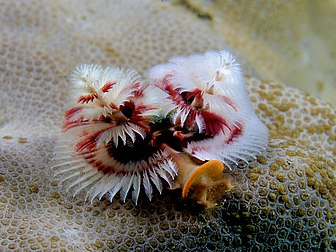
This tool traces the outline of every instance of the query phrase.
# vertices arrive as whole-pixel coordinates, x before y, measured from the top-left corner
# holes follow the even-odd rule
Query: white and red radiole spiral
[[[111,201],[119,191],[121,200],[125,201],[128,193],[132,191],[132,198],[136,204],[142,188],[150,200],[155,187],[161,194],[163,187],[183,189],[182,197],[186,197],[192,187],[198,202],[210,207],[214,203],[209,190],[214,190],[222,192],[231,188],[230,180],[222,174],[223,165],[231,169],[232,165],[240,160],[248,162],[267,147],[268,131],[264,124],[258,119],[246,94],[241,68],[235,57],[227,51],[210,51],[203,54],[199,54],[186,57],[174,57],[168,63],[156,66],[149,70],[145,80],[134,70],[94,65],[82,65],[75,68],[72,77],[73,89],[71,93],[74,102],[71,108],[66,111],[64,128],[66,139],[58,163],[54,166],[75,195],[81,191],[87,191],[87,199],[102,198],[106,193]]]

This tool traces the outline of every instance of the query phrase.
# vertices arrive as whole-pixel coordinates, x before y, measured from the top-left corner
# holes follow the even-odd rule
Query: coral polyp
[[[142,187],[148,199],[152,199],[154,187],[161,193],[165,186],[171,189],[182,188],[182,199],[190,194],[198,202],[208,207],[213,207],[222,194],[233,187],[230,177],[223,174],[225,167],[231,170],[231,165],[241,160],[248,162],[267,146],[267,129],[256,116],[245,92],[242,71],[237,60],[231,53],[224,51],[211,51],[187,57],[176,57],[167,63],[153,67],[148,71],[146,80],[133,70],[114,67],[103,67],[96,65],[82,65],[75,68],[72,77],[73,88],[71,93],[74,103],[66,112],[63,128],[66,137],[63,154],[59,156],[59,163],[54,167],[68,184],[68,189],[73,189],[75,194],[86,190],[88,199],[101,198],[108,193],[110,202],[119,191],[123,202],[131,190],[133,199],[136,204]]]

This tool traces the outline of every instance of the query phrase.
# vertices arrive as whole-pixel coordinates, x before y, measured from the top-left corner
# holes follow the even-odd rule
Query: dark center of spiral
[[[113,141],[110,141],[107,146],[109,154],[120,163],[127,163],[131,161],[136,162],[143,160],[147,160],[151,156],[159,149],[150,145],[151,135],[148,135],[144,140],[140,135],[136,135],[135,142],[128,136],[127,136],[125,144],[119,137],[118,146],[116,147]]]

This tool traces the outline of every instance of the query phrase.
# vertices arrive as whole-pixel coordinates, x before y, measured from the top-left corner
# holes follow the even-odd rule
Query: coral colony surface
[[[101,198],[107,193],[110,202],[119,191],[123,202],[131,190],[133,199],[136,204],[142,189],[151,201],[154,188],[161,193],[164,186],[171,189],[182,188],[182,199],[189,195],[199,203],[209,207],[214,206],[219,197],[234,186],[230,173],[223,173],[224,169],[231,170],[231,166],[241,160],[247,163],[267,147],[268,130],[255,114],[246,93],[241,69],[236,57],[226,51],[209,51],[203,54],[198,54],[186,57],[174,57],[167,63],[149,69],[146,80],[133,70],[114,67],[102,67],[98,65],[81,65],[75,68],[72,75],[73,88],[71,94],[73,105],[65,112],[65,122],[63,128],[69,141],[65,141],[58,158],[58,164],[54,167],[75,194],[85,190],[87,198],[92,201],[96,197]]]
[[[327,53],[330,58],[334,55],[325,44],[307,44],[316,51],[312,55],[305,44],[321,32],[333,37],[333,23],[318,24],[319,18],[317,5],[333,12],[334,1],[247,1],[188,1],[193,8],[170,1],[140,0],[74,0],[70,1],[18,0],[14,1],[0,0],[0,247],[0,251],[258,251],[334,251],[336,247],[336,107],[288,85],[292,84],[309,87],[318,79],[334,88],[334,82],[327,81],[333,74],[331,61],[322,56]],[[87,193],[99,180],[84,188],[73,198],[74,193],[90,179],[77,183],[80,176],[71,178],[60,184],[71,172],[55,175],[67,168],[81,165],[92,168],[82,154],[76,154],[76,143],[79,139],[73,131],[81,132],[80,125],[61,133],[64,120],[64,112],[74,107],[91,105],[95,102],[77,103],[79,96],[86,94],[71,83],[71,70],[82,62],[106,66],[111,65],[134,69],[143,77],[142,85],[161,86],[160,80],[168,70],[148,70],[153,66],[167,62],[173,55],[188,55],[227,48],[235,53],[244,71],[244,80],[247,93],[257,116],[268,127],[269,137],[267,150],[250,162],[222,160],[216,148],[217,158],[213,157],[207,162],[200,159],[207,152],[190,154],[188,146],[178,147],[175,143],[193,145],[186,136],[187,118],[182,131],[178,129],[174,141],[168,141],[173,133],[152,116],[147,116],[158,127],[145,130],[146,136],[163,129],[165,134],[153,138],[159,149],[163,148],[177,168],[186,155],[195,169],[179,170],[174,179],[168,174],[172,188],[184,187],[178,190],[168,191],[169,183],[158,174],[162,187],[162,196],[150,180],[154,197],[149,201],[142,183],[137,204],[132,201],[133,184],[129,190],[125,203],[118,192],[110,203],[108,193],[100,200],[95,199],[91,203],[92,192],[84,199]],[[227,178],[227,191],[221,187],[213,191],[205,190],[200,181],[207,181],[206,186],[216,182],[211,180],[217,173]],[[208,209],[196,203],[202,199],[202,193],[218,206]],[[203,5],[195,6],[198,2],[214,4],[213,12],[198,12]],[[316,29],[313,34],[304,31],[308,24],[302,16],[309,16]],[[174,100],[172,112],[167,114],[168,124],[174,124],[173,112],[182,104]],[[54,153],[59,153],[57,163],[74,162],[52,170]],[[126,148],[122,138],[118,137],[118,151]],[[334,91],[326,88],[322,91],[333,97]],[[308,4],[312,6],[311,11],[299,7]],[[137,142],[143,138],[132,130]],[[71,86],[78,91],[69,96]],[[161,88],[167,98],[171,95]],[[323,15],[326,22],[331,15]],[[329,48],[336,48],[331,40]],[[60,142],[62,134],[66,136],[64,141]],[[75,180],[75,186],[66,191]]]

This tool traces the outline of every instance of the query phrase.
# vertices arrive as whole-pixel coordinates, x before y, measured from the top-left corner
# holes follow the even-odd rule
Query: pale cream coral
[[[259,116],[270,128],[271,140],[267,153],[248,166],[241,162],[231,175],[235,178],[236,189],[228,192],[218,208],[206,213],[188,201],[180,201],[180,192],[165,192],[161,195],[155,195],[151,203],[142,196],[136,208],[130,199],[124,205],[118,202],[96,201],[92,204],[83,201],[83,197],[72,198],[53,177],[53,173],[49,168],[58,140],[63,113],[66,108],[69,79],[72,67],[81,63],[115,64],[133,67],[141,72],[151,66],[165,61],[173,55],[185,55],[210,49],[222,49],[225,45],[223,39],[215,34],[206,20],[201,20],[192,14],[183,12],[181,7],[155,1],[28,1],[2,1],[0,11],[1,30],[0,35],[0,121],[0,250],[61,250],[72,251],[130,250],[134,251],[171,249],[175,251],[190,250],[197,248],[204,250],[236,250],[250,248],[262,250],[273,248],[285,251],[292,250],[335,249],[335,233],[336,223],[335,200],[336,196],[335,159],[336,121],[335,110],[325,103],[281,84],[266,82],[254,77],[254,72],[249,69],[250,76],[246,76],[247,88]]]

